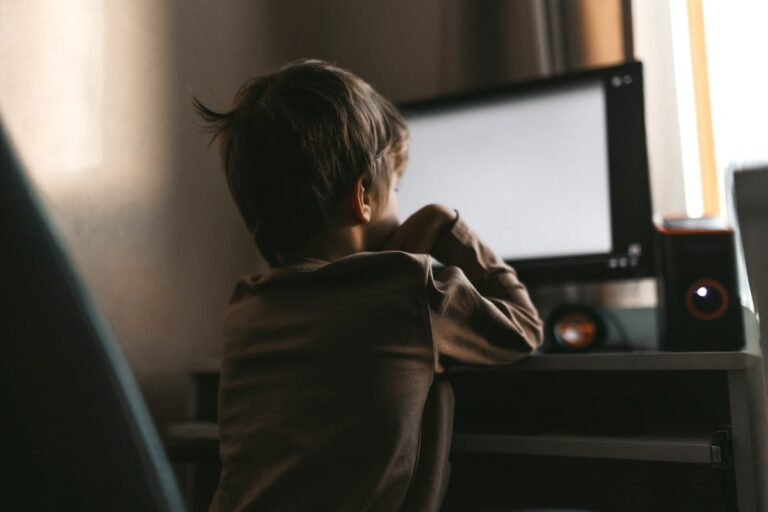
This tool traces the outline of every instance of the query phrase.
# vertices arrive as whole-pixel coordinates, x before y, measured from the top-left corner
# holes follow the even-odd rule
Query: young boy
[[[407,161],[408,134],[404,120],[393,106],[357,76],[323,61],[305,60],[289,64],[276,73],[250,81],[240,89],[231,112],[217,113],[196,102],[196,108],[220,142],[226,180],[247,226],[272,269],[262,277],[247,276],[239,282],[225,316],[226,334],[219,394],[220,453],[223,466],[219,488],[211,506],[212,511],[434,511],[440,508],[448,478],[453,406],[451,389],[442,376],[452,366],[507,364],[521,358],[541,342],[541,323],[524,287],[513,271],[473,234],[457,212],[440,205],[428,205],[399,225],[396,190]],[[430,255],[447,266],[438,277],[433,275]]]

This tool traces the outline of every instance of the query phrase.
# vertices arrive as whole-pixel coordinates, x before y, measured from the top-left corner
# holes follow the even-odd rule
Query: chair
[[[753,397],[748,400],[753,420],[750,428],[754,450],[755,480],[758,484],[759,502],[768,504],[768,492],[762,484],[768,480],[768,390],[765,385],[768,381],[768,256],[768,186],[768,166],[763,167],[749,167],[733,170],[731,175],[733,204],[735,212],[748,281],[754,307],[759,319],[759,344],[762,357],[762,366],[760,378],[754,380],[755,385],[748,394]]]
[[[0,124],[0,287],[2,294],[0,321],[0,510],[184,511],[175,478],[140,392],[127,363],[108,328],[87,295],[32,190],[10,144],[10,140]]]
[[[760,341],[764,357],[768,355],[768,170],[768,166],[733,170],[733,194],[738,226],[752,299],[760,320]]]

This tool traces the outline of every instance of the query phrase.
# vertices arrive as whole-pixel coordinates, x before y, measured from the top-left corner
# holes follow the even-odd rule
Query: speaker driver
[[[554,309],[549,317],[547,333],[549,339],[548,350],[554,352],[586,352],[603,345],[605,340],[605,324],[600,315],[593,309],[586,306],[575,304],[565,304]]]
[[[726,312],[730,303],[730,298],[727,289],[721,282],[711,279],[703,279],[695,282],[690,286],[686,294],[686,305],[689,312],[696,318],[707,321],[719,319]]]

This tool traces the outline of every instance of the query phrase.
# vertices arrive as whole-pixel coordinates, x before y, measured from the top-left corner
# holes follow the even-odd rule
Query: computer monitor
[[[654,275],[652,217],[645,136],[642,65],[636,61],[624,65],[506,86],[497,89],[438,98],[402,105],[410,130],[410,162],[397,194],[403,219],[427,203],[440,203],[457,209],[474,230],[530,284],[632,278]]]

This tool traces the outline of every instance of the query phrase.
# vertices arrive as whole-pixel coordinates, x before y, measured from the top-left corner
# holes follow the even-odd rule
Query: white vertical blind
[[[768,3],[764,0],[732,0],[727,2],[704,0],[703,7],[708,58],[711,102],[714,130],[715,155],[720,184],[724,183],[725,172],[730,166],[749,161],[768,161],[768,30]],[[721,185],[721,201],[724,205],[725,186]]]

